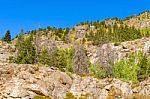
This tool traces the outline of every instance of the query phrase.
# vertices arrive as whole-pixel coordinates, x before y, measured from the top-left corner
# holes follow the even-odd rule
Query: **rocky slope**
[[[127,83],[115,78],[98,79],[88,75],[84,76],[79,76],[79,75],[67,72],[63,72],[53,67],[46,67],[40,64],[36,65],[19,64],[9,63],[8,58],[15,55],[17,52],[15,46],[14,46],[16,41],[14,40],[11,45],[4,42],[0,41],[0,99],[34,99],[36,97],[43,97],[55,99],[74,99],[70,97],[72,96],[76,97],[80,99],[112,99],[116,98],[127,99],[137,98],[138,99],[150,99],[150,77],[136,85],[131,82]],[[99,46],[95,46],[89,41],[84,43],[83,45],[86,49],[87,55],[91,63],[94,64],[100,61],[104,64],[108,64],[108,60],[112,60],[115,63],[124,58],[128,56],[130,52],[142,51],[150,57],[150,38],[144,38],[135,40],[131,41],[128,41],[116,44],[117,43],[109,43],[105,44],[100,47]],[[38,45],[42,50],[46,47],[51,47],[50,42],[55,45],[58,49],[62,48],[66,49],[74,46],[74,41],[78,42],[82,41],[86,34],[86,33],[91,31],[95,34],[97,31],[95,26],[80,25],[73,28],[75,29],[70,29],[67,37],[69,42],[66,43],[65,40],[59,39],[53,35],[54,30],[50,31],[45,30],[46,32],[42,31],[41,35],[39,37]],[[150,14],[148,11],[137,16],[131,17],[123,20],[123,24],[125,24],[129,26],[133,26],[139,29],[148,28],[150,27]],[[113,25],[117,20],[105,20],[105,24]],[[28,34],[24,35],[24,36],[28,37]],[[48,35],[44,35],[45,32]]]
[[[114,25],[115,23],[119,25],[122,24],[132,27],[134,27],[138,29],[149,28],[150,26],[150,12],[148,11],[141,13],[137,15],[131,16],[128,17],[122,20],[121,20],[117,18],[111,18],[104,21],[107,25]]]
[[[128,18],[123,22],[129,26],[133,26],[137,28],[149,28],[150,26],[150,12],[145,12],[138,15],[139,16],[134,16],[128,19]]]
[[[95,99],[93,98],[100,99],[105,99],[108,97],[131,97],[133,93],[137,93],[141,95],[150,95],[150,79],[148,79],[142,82],[136,87],[132,88],[132,83],[126,83],[114,78],[105,79],[101,80],[88,76],[87,77],[83,77],[73,74],[68,75],[67,73],[61,72],[58,70],[54,70],[53,68],[45,67],[39,67],[32,65],[27,65],[7,64],[2,64],[1,62],[0,67],[0,99],[31,99],[35,97],[36,95],[53,97],[51,98],[56,99],[62,99],[65,97],[66,93],[71,93],[75,96],[78,97],[85,96],[89,98],[90,99]]]
[[[78,75],[69,73],[62,72],[54,68],[46,67],[41,65],[37,65],[15,64],[7,63],[6,59],[5,57],[5,62],[3,56],[1,56],[0,59],[2,60],[0,63],[0,99],[32,99],[36,96],[43,96],[50,97],[54,99],[62,99],[66,97],[66,94],[71,93],[76,97],[80,98],[83,97],[86,99],[103,99],[115,97],[129,98],[129,99],[135,95],[138,95],[138,99],[140,97],[147,99],[149,98],[150,92],[150,79],[144,80],[146,81],[141,82],[137,85],[136,86],[131,83],[127,83],[115,78],[98,79],[91,76],[88,76],[82,77]],[[114,43],[105,44],[101,47],[102,48],[90,45],[86,47],[88,52],[88,55],[93,63],[99,58],[103,57],[104,60],[107,60],[107,54],[109,51],[106,50],[112,50],[114,53],[111,53],[116,57],[113,58],[117,61],[122,58],[126,56],[129,52],[133,52],[137,50],[141,50],[148,54],[149,54],[150,44],[150,39],[148,38],[142,38],[144,39],[140,39],[133,41],[123,42],[118,45],[112,44]],[[16,50],[13,47],[13,45],[5,43],[1,43],[1,52],[6,56],[12,55],[11,53]],[[100,51],[105,51],[103,55],[105,56],[99,56],[98,52]],[[58,47],[64,45],[59,43],[57,45]],[[72,45],[67,45],[70,46]]]

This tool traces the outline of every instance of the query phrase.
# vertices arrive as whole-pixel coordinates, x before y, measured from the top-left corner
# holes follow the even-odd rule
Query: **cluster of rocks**
[[[26,65],[8,64],[1,64],[0,67],[0,99],[30,99],[35,98],[33,97],[37,95],[46,96],[51,96],[56,99],[59,97],[61,99],[64,97],[66,92],[69,91],[69,87],[70,88],[72,83],[72,79],[66,74],[62,72],[46,67],[39,67],[30,65]]]
[[[0,66],[0,99],[32,99],[36,96],[38,95],[43,96],[48,96],[53,98],[54,99],[63,99],[66,95],[66,93],[72,93],[75,97],[79,97],[82,95],[87,95],[88,93],[88,98],[91,99],[105,99],[112,93],[112,89],[114,93],[115,92],[114,96],[119,97],[130,96],[134,93],[138,93],[144,95],[150,95],[150,79],[144,81],[140,83],[140,85],[134,88],[132,88],[132,83],[129,83],[123,82],[117,79],[113,78],[102,79],[102,80],[92,77],[88,76],[86,77],[82,77],[78,75],[74,74],[70,74],[56,70],[52,69],[54,68],[47,67],[41,66],[43,67],[32,65],[24,65],[1,63]]]

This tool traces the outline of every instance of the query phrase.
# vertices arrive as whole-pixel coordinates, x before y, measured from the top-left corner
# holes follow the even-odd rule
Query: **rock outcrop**
[[[138,39],[133,41],[129,41],[123,42],[119,44],[116,45],[115,43],[111,43],[105,44],[100,47],[92,46],[93,45],[87,46],[88,54],[88,55],[90,59],[91,63],[95,63],[101,60],[102,60],[103,63],[107,64],[107,60],[109,59],[110,60],[111,58],[112,62],[114,62],[115,63],[120,60],[128,56],[129,54],[130,53],[138,51],[142,51],[148,55],[150,55],[150,38],[141,38],[143,39]]]

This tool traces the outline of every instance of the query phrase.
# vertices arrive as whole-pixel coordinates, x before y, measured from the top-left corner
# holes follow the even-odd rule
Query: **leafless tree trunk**
[[[76,43],[75,45],[74,43],[75,53],[73,59],[74,68],[74,72],[80,74],[87,74],[89,72],[88,69],[89,68],[88,59],[86,55],[86,53],[83,45],[78,43]]]
[[[113,66],[117,57],[117,52],[116,54],[115,49],[112,48],[111,44],[105,44],[101,46],[97,53],[97,54],[99,57],[98,61],[96,62],[102,65],[104,69],[105,70],[106,70],[107,75],[113,75]]]
[[[48,52],[50,56],[50,58],[52,62],[50,63],[52,63],[51,66],[57,66],[57,62],[58,64],[56,56],[58,49],[56,45],[55,40],[53,38],[49,38],[47,41],[47,46]]]
[[[36,62],[34,63],[37,63],[39,54],[40,54],[41,50],[40,45],[41,41],[42,31],[38,30],[36,33],[35,38],[35,42],[36,54],[36,61],[35,59]]]

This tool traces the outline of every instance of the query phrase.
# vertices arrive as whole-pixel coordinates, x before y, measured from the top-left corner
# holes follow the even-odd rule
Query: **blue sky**
[[[20,32],[21,29],[24,29],[24,31],[33,30],[31,29],[36,29],[39,27],[55,26],[56,27],[70,27],[80,22],[89,20],[90,21],[98,20],[102,20],[106,18],[116,17],[123,18],[130,15],[134,15],[144,11],[146,10],[150,10],[150,0],[0,0],[0,37],[2,37],[8,29],[10,30],[13,37]]]

